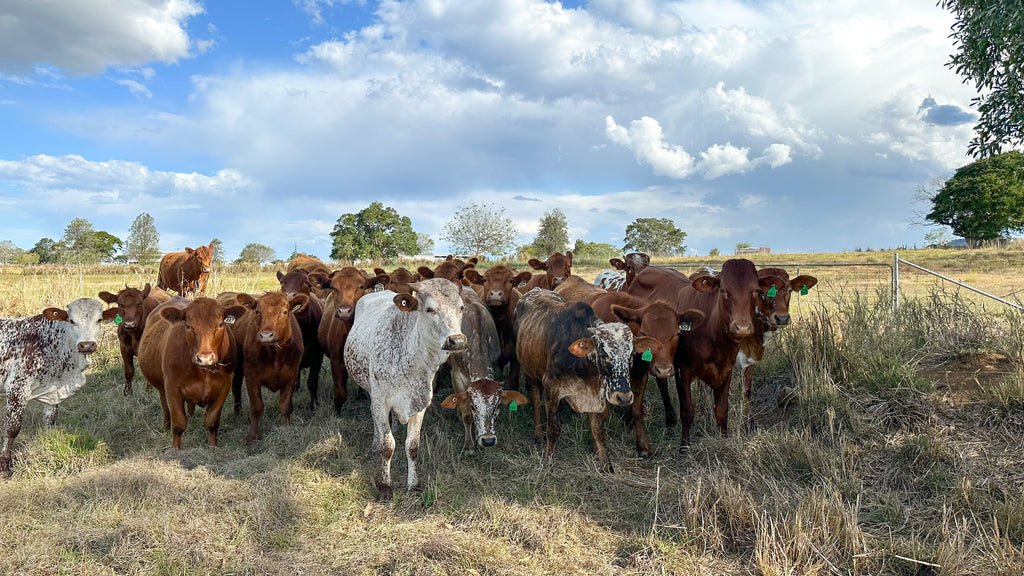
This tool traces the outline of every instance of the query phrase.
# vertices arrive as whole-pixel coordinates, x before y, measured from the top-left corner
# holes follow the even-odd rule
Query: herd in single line
[[[205,298],[212,245],[169,254],[161,262],[157,285],[97,294],[104,304],[87,297],[29,318],[0,319],[0,385],[7,402],[0,476],[11,474],[11,445],[19,432],[26,402],[40,400],[47,424],[55,423],[58,404],[85,384],[84,371],[96,349],[101,321],[116,321],[127,396],[133,393],[136,356],[143,378],[160,396],[163,430],[172,432],[172,447],[178,449],[195,406],[203,406],[209,445],[217,445],[222,409],[232,394],[235,415],[241,414],[243,387],[249,404],[248,443],[259,439],[264,390],[277,394],[282,424],[290,422],[293,394],[305,368],[311,409],[319,403],[319,373],[325,355],[330,362],[335,413],[339,415],[347,399],[349,378],[368,394],[376,448],[381,456],[380,498],[392,497],[390,465],[395,449],[391,416],[407,426],[408,491],[421,482],[416,464],[425,410],[432,405],[441,366],[450,371],[453,391],[439,405],[457,411],[465,427],[464,451],[498,444],[495,423],[503,408],[532,404],[534,434],[548,459],[553,458],[561,427],[557,411],[562,401],[589,418],[596,461],[602,470],[614,469],[604,441],[605,424],[613,405],[629,409],[639,456],[648,457],[654,450],[644,424],[647,380],[654,377],[663,401],[666,427],[681,424],[680,449],[687,448],[695,412],[690,387],[693,380],[702,380],[713,390],[715,419],[723,435],[728,435],[728,399],[733,370],[739,363],[748,410],[754,364],[762,359],[769,335],[788,323],[791,294],[806,293],[818,280],[804,274],[791,279],[782,268],[757,269],[748,259],[726,260],[720,271],[702,270],[688,277],[671,268],[651,266],[649,256],[635,252],[609,261],[616,269],[600,273],[593,283],[572,274],[572,252],[529,261],[532,272],[497,263],[480,273],[475,257],[465,261],[450,256],[435,268],[366,271],[350,266],[335,270],[315,258],[299,254],[277,278],[281,289],[258,295],[232,291]],[[668,378],[674,378],[679,402],[678,419],[669,393]],[[530,397],[519,392],[521,376],[525,379]]]

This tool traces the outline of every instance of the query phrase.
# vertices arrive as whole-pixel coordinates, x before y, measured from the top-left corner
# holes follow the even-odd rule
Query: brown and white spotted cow
[[[494,320],[501,344],[501,352],[496,367],[500,372],[507,364],[509,368],[504,387],[510,390],[519,390],[519,365],[516,357],[515,342],[513,335],[514,311],[520,295],[515,288],[531,279],[532,273],[528,271],[518,272],[508,265],[500,264],[490,268],[482,275],[475,269],[467,270],[464,275],[473,285],[477,287]]]
[[[165,254],[161,260],[159,267],[158,280],[158,288],[174,291],[185,297],[205,290],[212,264],[212,251],[214,247],[213,242],[208,246],[201,246],[195,249],[186,247],[184,252],[173,252]]]
[[[629,378],[634,352],[645,350],[650,344],[647,338],[635,339],[629,328],[622,322],[605,323],[598,318],[589,304],[582,302],[567,303],[553,291],[537,289],[528,292],[519,300],[515,312],[516,348],[522,372],[526,376],[534,409],[534,434],[539,442],[546,435],[546,457],[551,461],[560,432],[558,406],[564,398],[577,413],[589,414],[594,449],[600,468],[611,472],[613,468],[604,443],[604,424],[609,412],[609,405],[630,406],[633,400]],[[545,432],[542,428],[540,409],[542,393],[547,423]]]
[[[380,498],[386,500],[392,497],[390,464],[396,448],[389,419],[392,414],[402,423],[407,425],[406,450],[408,465],[408,490],[412,491],[420,485],[416,464],[424,413],[432,402],[434,375],[451,352],[465,350],[468,340],[461,332],[461,318],[464,305],[459,290],[454,283],[443,279],[432,279],[412,284],[412,294],[396,294],[389,291],[377,292],[365,295],[357,303],[354,323],[345,344],[345,361],[352,376],[370,396],[370,409],[374,425],[374,445],[382,455],[382,478],[378,486]]]
[[[595,279],[594,284],[610,291],[625,291],[632,282],[635,276],[650,265],[650,258],[647,254],[640,252],[634,252],[626,255],[624,259],[613,258],[608,261],[616,270],[607,270],[599,273]]]
[[[553,290],[567,278],[571,275],[571,268],[573,256],[572,251],[567,251],[565,255],[558,253],[550,255],[547,260],[542,261],[532,257],[527,263],[534,269],[545,272],[544,274],[534,275],[522,290],[524,294],[534,288]]]
[[[125,380],[124,395],[128,396],[132,394],[132,382],[135,372],[134,359],[138,354],[138,345],[143,333],[147,318],[152,311],[161,303],[171,299],[171,295],[160,288],[152,289],[148,282],[142,290],[131,288],[127,286],[116,294],[105,291],[98,293],[99,298],[109,304],[116,304],[122,311],[120,322],[115,317]]]
[[[66,310],[50,307],[34,317],[0,319],[0,393],[6,396],[6,414],[2,449],[0,453],[0,477],[8,477],[11,471],[12,445],[21,428],[24,414],[28,402],[35,400],[45,403],[44,420],[49,426],[56,423],[58,404],[86,384],[84,371],[90,364],[88,356],[96,351],[101,321],[113,321],[122,311],[116,307],[104,310],[101,302],[87,297],[71,301]]]

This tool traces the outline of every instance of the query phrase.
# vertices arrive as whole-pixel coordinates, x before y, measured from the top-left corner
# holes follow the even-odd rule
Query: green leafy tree
[[[547,213],[540,219],[538,231],[533,243],[535,253],[546,255],[564,252],[569,241],[566,216],[558,207]]]
[[[262,264],[271,262],[276,259],[276,253],[271,247],[257,243],[248,243],[241,251],[235,263]]]
[[[92,264],[97,263],[101,260],[100,241],[92,225],[86,218],[74,218],[67,226],[62,241],[66,248],[62,261],[83,264]]]
[[[665,218],[639,218],[626,227],[623,252],[643,252],[653,257],[658,256],[680,255],[685,253],[686,247],[683,242],[687,234],[676,226],[672,220]]]
[[[355,214],[345,214],[340,217],[330,235],[333,240],[331,258],[342,260],[397,258],[400,254],[413,255],[418,249],[416,232],[412,228],[411,219],[402,216],[393,208],[384,206],[379,202],[373,202],[366,208]]]
[[[123,242],[118,238],[105,231],[97,231],[95,234],[95,242],[96,250],[101,261],[106,262],[111,262],[115,260],[116,254],[123,248]]]
[[[503,208],[496,209],[492,206],[472,203],[457,208],[454,217],[445,224],[440,235],[441,239],[448,241],[454,251],[470,253],[479,257],[485,254],[499,255],[504,254],[513,248],[518,237],[518,232],[512,219],[506,215]]]
[[[1024,228],[1024,155],[1016,150],[979,160],[958,169],[955,173],[931,199],[933,208],[926,216],[927,221],[949,226],[955,234],[962,237],[973,247],[983,241],[995,239]]]
[[[129,262],[137,262],[143,264],[152,264],[159,260],[161,256],[159,245],[159,234],[156,229],[153,217],[147,213],[141,213],[134,220],[129,230],[125,248],[125,254]]]
[[[608,259],[616,257],[621,257],[621,251],[613,245],[606,243],[602,243],[586,242],[581,239],[577,239],[572,249],[574,260],[579,258],[598,259]]]
[[[37,255],[39,263],[52,263],[62,261],[62,252],[64,248],[63,244],[52,239],[43,237],[28,251]]]
[[[716,257],[720,256],[720,250],[716,247],[709,250],[708,256],[711,257]]]
[[[979,94],[973,101],[981,115],[975,126],[975,135],[968,147],[968,152],[976,158],[995,155],[1001,152],[1004,144],[1015,146],[1024,143],[1024,11],[1019,1],[991,0],[939,0],[939,5],[952,12],[956,19],[951,33],[957,52],[952,55],[948,65],[967,82],[972,82]]]
[[[224,253],[223,242],[215,237],[210,244],[212,248],[211,255],[211,261],[212,265],[217,266],[223,265],[226,261]]]
[[[751,248],[751,244],[748,242],[740,242],[736,244],[735,249],[736,254],[742,250],[743,250]]]

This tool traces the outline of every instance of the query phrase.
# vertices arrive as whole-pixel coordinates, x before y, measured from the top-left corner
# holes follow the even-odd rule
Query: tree
[[[101,257],[99,242],[91,223],[83,218],[75,218],[67,225],[62,241],[67,250],[62,260],[82,264],[98,263]]]
[[[567,220],[565,215],[558,207],[547,213],[540,219],[538,231],[533,243],[535,252],[546,256],[558,252],[564,252],[569,241],[567,227]]]
[[[735,249],[735,253],[739,253],[740,251],[745,250],[751,248],[751,244],[748,242],[740,242],[736,244]]]
[[[273,248],[265,245],[257,243],[249,243],[243,248],[235,262],[236,263],[242,263],[259,264],[268,263],[276,259],[276,254]]]
[[[506,253],[514,247],[518,232],[512,219],[506,215],[503,208],[496,209],[489,205],[485,206],[473,203],[457,208],[454,217],[446,223],[440,235],[441,239],[448,241],[454,251],[471,253],[477,256],[488,254],[497,255]]]
[[[709,250],[708,256],[711,257],[716,257],[720,256],[720,250],[716,247]]]
[[[948,247],[952,239],[951,231],[949,227],[945,226],[940,226],[930,231],[925,234],[925,243],[927,247]]]
[[[129,230],[125,248],[126,255],[129,262],[137,262],[143,264],[151,264],[159,260],[161,253],[159,247],[159,234],[156,229],[153,217],[147,213],[141,213],[134,220]]]
[[[623,252],[643,252],[651,256],[681,255],[685,253],[686,246],[682,244],[687,234],[675,226],[671,219],[664,218],[638,218],[626,228]]]
[[[956,50],[947,65],[964,78],[964,82],[973,82],[979,95],[971,103],[978,108],[980,116],[975,126],[975,135],[968,147],[968,153],[977,158],[990,156],[1000,153],[1004,144],[1017,145],[1024,143],[1024,15],[1019,2],[1008,2],[1000,0],[939,0],[940,7],[951,11],[956,18],[951,34]]]
[[[211,242],[211,261],[212,265],[217,266],[223,265],[226,261],[224,254],[223,242],[215,237]]]
[[[52,239],[43,237],[28,251],[37,255],[39,263],[50,263],[62,261],[62,252],[64,248],[63,244]]]
[[[96,251],[101,261],[106,262],[114,261],[116,253],[121,250],[123,243],[120,239],[112,235],[105,231],[98,231],[94,233]]]
[[[581,239],[577,239],[572,250],[575,259],[585,258],[596,259],[608,259],[616,257],[621,257],[621,250],[611,244],[603,243],[586,242]]]
[[[0,264],[8,264],[15,263],[22,250],[15,245],[13,241],[9,240],[0,241]]]
[[[434,249],[434,242],[429,235],[422,233],[417,233],[417,254],[431,254]]]
[[[1024,154],[1013,151],[979,160],[958,169],[955,173],[931,199],[933,208],[926,216],[928,221],[949,226],[955,234],[966,239],[969,246],[976,246],[982,241],[995,239],[1024,228]]]
[[[379,202],[373,202],[366,208],[355,214],[345,214],[340,217],[330,235],[333,239],[332,258],[344,260],[395,258],[401,254],[411,255],[417,252],[417,236],[408,217],[403,217],[393,208],[384,206]]]

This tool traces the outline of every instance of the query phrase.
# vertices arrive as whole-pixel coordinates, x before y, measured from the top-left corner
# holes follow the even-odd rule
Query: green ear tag
[[[770,298],[774,298],[777,294],[777,290],[775,286],[773,284],[770,289],[767,291],[766,296]]]
[[[515,400],[512,400],[509,404],[509,410],[512,411],[516,411],[518,410],[518,406]]]
[[[117,314],[115,317],[114,322],[117,326],[117,324],[121,324],[123,320],[120,314]]]
[[[808,293],[808,287],[805,285],[803,285],[800,291],[800,294],[803,295],[807,295]]]
[[[641,359],[645,361],[650,361],[654,358],[649,347],[646,351],[642,353]]]

